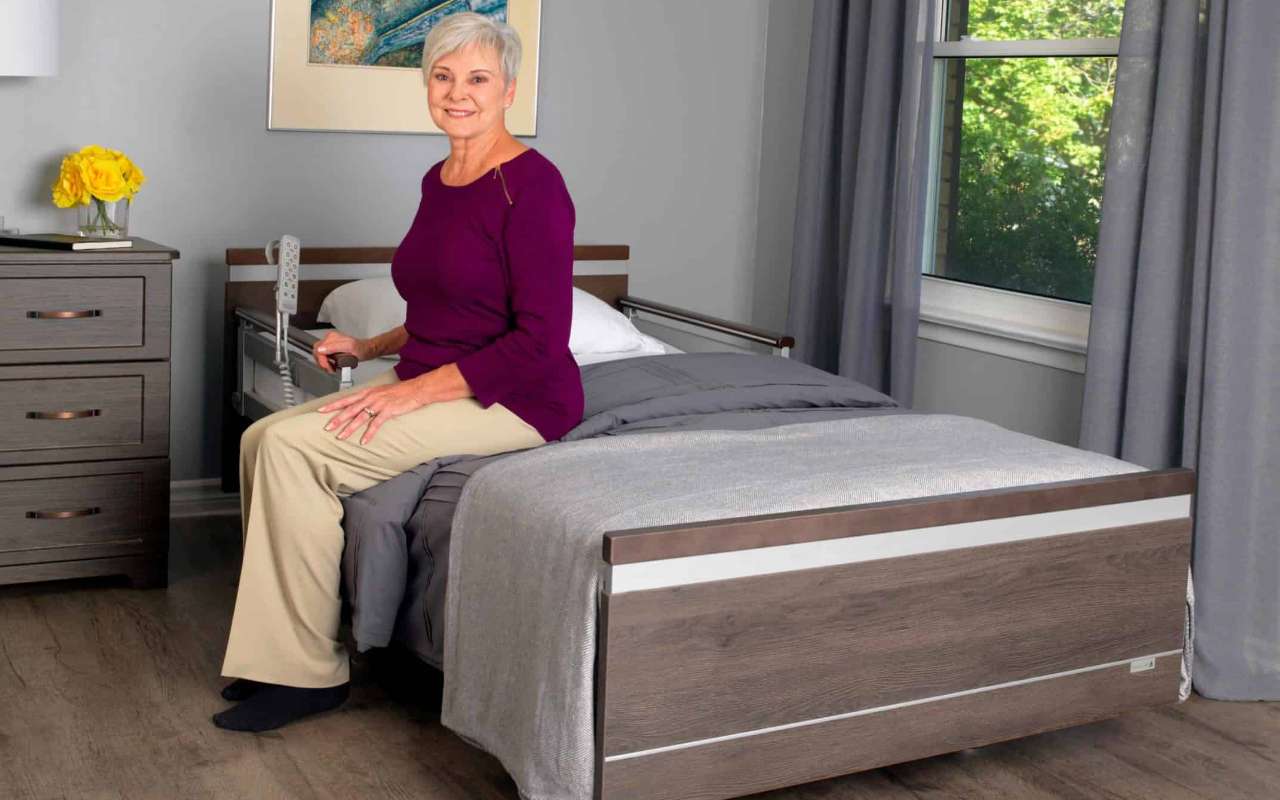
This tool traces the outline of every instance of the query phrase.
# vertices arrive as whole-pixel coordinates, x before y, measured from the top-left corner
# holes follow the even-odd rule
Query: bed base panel
[[[625,590],[610,575],[601,596],[598,664],[596,796],[605,800],[734,797],[1105,718],[1133,708],[1177,701],[1186,579],[1190,555],[1192,473],[1174,470],[918,500],[695,525],[649,529],[626,545],[629,532],[612,533],[612,571],[645,566],[637,546],[666,554],[650,561],[715,562],[822,542],[838,562],[795,570],[782,558],[773,570],[707,581],[678,570],[675,584]],[[838,551],[852,539],[894,538],[934,542],[924,551],[884,556],[868,549],[852,560]],[[968,524],[1002,531],[1007,540],[953,548],[935,534]],[[1085,512],[1094,526],[1065,531],[1044,525],[1045,510]]]
[[[1154,669],[1135,673],[1127,663],[920,703],[874,713],[710,743],[703,747],[676,750],[604,764],[596,796],[616,800],[722,800],[972,748],[1110,718],[1129,711],[1170,702],[1177,696],[1180,669],[1177,654],[1157,659]]]

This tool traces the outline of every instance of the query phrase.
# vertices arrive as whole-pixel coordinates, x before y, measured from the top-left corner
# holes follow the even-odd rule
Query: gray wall
[[[813,0],[773,0],[769,8],[761,131],[760,179],[756,225],[754,294],[751,317],[754,324],[779,330],[785,328],[789,296],[790,268],[798,181],[800,145],[808,68],[809,43],[813,12]]]
[[[72,229],[75,214],[52,207],[48,190],[61,155],[90,142],[123,149],[150,177],[132,210],[132,232],[181,249],[174,280],[173,473],[175,480],[216,474],[223,251],[227,246],[256,245],[287,231],[314,245],[397,244],[413,215],[422,172],[447,154],[447,140],[433,136],[275,132],[265,131],[269,4],[260,0],[221,0],[215,3],[64,0],[61,71],[55,79],[0,78],[0,215],[26,232]],[[753,318],[757,204],[761,153],[762,89],[769,6],[766,2],[649,0],[543,0],[539,127],[531,143],[560,166],[578,208],[578,241],[631,244],[634,292],[732,318]]]
[[[914,406],[922,411],[965,415],[984,419],[1017,431],[1073,446],[1078,443],[1084,375],[928,340],[919,340]]]

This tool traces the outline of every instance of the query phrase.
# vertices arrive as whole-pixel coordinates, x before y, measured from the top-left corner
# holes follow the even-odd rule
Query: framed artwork
[[[268,130],[282,130],[417,133],[441,133],[430,118],[421,61],[423,42],[433,26],[450,14],[471,10],[509,23],[520,33],[523,49],[515,102],[507,112],[507,127],[514,135],[535,135],[536,126],[541,0],[273,0],[272,9]]]

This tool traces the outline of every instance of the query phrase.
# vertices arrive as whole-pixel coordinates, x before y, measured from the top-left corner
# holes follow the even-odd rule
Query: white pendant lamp
[[[60,0],[0,0],[0,76],[52,76],[58,73]]]

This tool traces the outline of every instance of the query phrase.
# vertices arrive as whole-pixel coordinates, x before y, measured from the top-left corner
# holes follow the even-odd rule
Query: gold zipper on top
[[[514,204],[508,189],[506,181],[500,165],[499,165],[494,168],[495,177],[501,181],[503,191],[509,205],[513,205]]]

